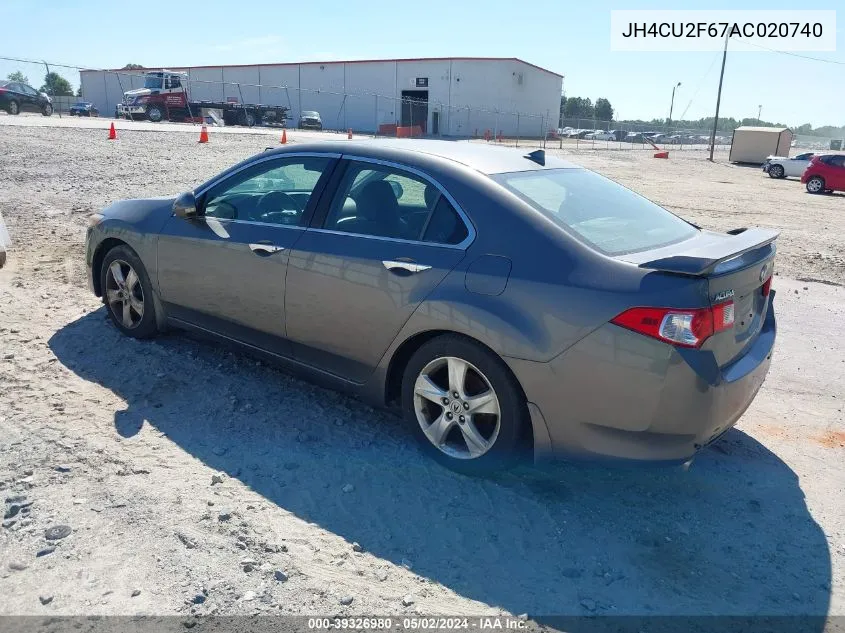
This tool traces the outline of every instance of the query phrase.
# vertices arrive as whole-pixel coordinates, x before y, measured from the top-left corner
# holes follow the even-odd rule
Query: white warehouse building
[[[562,84],[561,75],[515,58],[455,58],[436,58],[310,62],[251,65],[172,67],[167,69],[187,73],[190,100],[285,106],[290,108],[288,126],[295,126],[302,111],[319,111],[325,128],[369,132],[390,130],[392,125],[419,126],[427,135],[468,136],[501,133],[507,136],[541,136],[557,126]],[[143,74],[145,70],[85,70],[80,73],[83,98],[93,103],[103,115],[111,115],[127,90],[143,87]]]

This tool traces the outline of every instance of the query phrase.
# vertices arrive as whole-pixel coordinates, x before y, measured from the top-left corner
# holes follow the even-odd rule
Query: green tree
[[[607,98],[598,98],[596,101],[594,110],[596,119],[604,121],[611,121],[613,118],[614,111],[611,104]]]
[[[53,72],[50,72],[45,75],[44,84],[40,89],[40,91],[52,96],[72,96],[73,92],[71,84],[64,78],[57,73]]]
[[[125,65],[122,69],[123,70],[131,70],[142,69],[145,67],[141,65],[133,63],[130,63]]]
[[[27,77],[20,71],[16,71],[9,74],[6,78],[10,81],[27,84],[28,86],[29,82]]]
[[[83,97],[82,86],[80,85],[76,93],[77,98],[78,97]]]
[[[591,99],[578,97],[568,97],[564,105],[564,116],[567,118],[593,118],[594,114],[594,108]]]

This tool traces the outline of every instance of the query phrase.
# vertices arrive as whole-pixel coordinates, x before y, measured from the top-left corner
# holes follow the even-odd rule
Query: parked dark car
[[[424,449],[446,466],[468,473],[503,469],[528,445],[540,456],[550,453],[684,463],[734,425],[755,397],[767,373],[775,338],[774,292],[770,292],[777,231],[757,228],[726,234],[701,229],[614,182],[538,150],[531,153],[471,143],[392,139],[299,144],[258,154],[178,197],[119,201],[90,218],[85,258],[93,291],[104,300],[112,325],[129,337],[148,338],[170,326],[240,343],[255,353],[376,404],[399,409]]]
[[[92,103],[81,101],[73,105],[69,109],[69,114],[72,116],[85,116],[89,117],[94,116],[99,116],[99,111]]]
[[[40,112],[45,116],[50,116],[53,112],[52,99],[47,95],[34,89],[30,86],[21,82],[2,80],[0,84],[0,108],[6,110],[9,114],[16,115],[22,112]]]
[[[300,116],[298,127],[302,129],[311,129],[322,130],[322,121],[319,112],[313,111],[303,111]]]

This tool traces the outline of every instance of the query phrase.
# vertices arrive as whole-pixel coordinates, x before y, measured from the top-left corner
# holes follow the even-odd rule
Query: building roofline
[[[261,63],[251,64],[227,64],[187,66],[167,66],[163,68],[186,69],[234,68],[251,68],[267,66],[289,66],[312,65],[378,63],[403,62],[461,61],[506,61],[517,62],[563,79],[563,75],[515,57],[422,57],[418,58],[363,59],[359,60],[339,60]],[[161,67],[145,67],[136,69],[84,69],[79,72],[117,72],[146,71],[161,70]]]

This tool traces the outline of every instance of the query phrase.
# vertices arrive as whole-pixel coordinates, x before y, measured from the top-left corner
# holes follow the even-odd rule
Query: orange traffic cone
[[[352,139],[353,138],[352,134],[352,130],[350,127],[348,130],[348,139]]]
[[[286,130],[283,130],[283,132],[281,138],[281,144],[286,144],[287,142]]]
[[[208,134],[207,127],[204,123],[201,129],[200,137],[198,142],[201,143],[207,143],[209,142],[209,138]]]
[[[116,140],[117,136],[115,128],[113,121],[110,126],[110,127],[108,135],[108,140]]]

